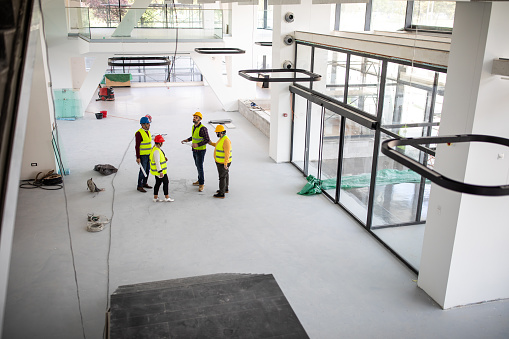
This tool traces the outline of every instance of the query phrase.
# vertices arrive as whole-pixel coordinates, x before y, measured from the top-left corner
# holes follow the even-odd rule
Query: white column
[[[478,302],[509,298],[509,220],[507,216],[509,197],[483,197],[456,193],[432,184],[418,285],[445,309]],[[506,35],[509,30],[509,2],[479,3],[457,2],[440,131],[441,135],[468,133],[492,135],[509,138],[509,81],[491,74],[493,59],[509,56],[509,40]],[[467,144],[439,145],[435,165],[438,171],[454,179],[481,185],[500,185],[509,183],[509,149],[492,144]]]
[[[330,34],[330,21],[331,5],[312,5],[311,0],[302,0],[301,5],[274,5],[273,15],[272,68],[281,68],[285,60],[289,60],[295,63],[295,43],[289,46],[284,44],[284,37],[289,34],[293,36],[295,31],[308,31],[318,33]],[[291,128],[291,112],[289,87],[290,83],[271,83],[271,115],[269,155],[277,162],[288,162],[290,158]],[[289,23],[284,20],[285,15],[288,11],[294,13],[294,21]],[[285,77],[289,77],[286,73]]]

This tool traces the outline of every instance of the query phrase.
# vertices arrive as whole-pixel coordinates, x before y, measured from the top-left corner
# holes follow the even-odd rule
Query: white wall
[[[0,332],[2,334],[7,289],[14,229],[17,206],[19,188],[20,172],[22,161],[22,152],[13,152],[11,156],[8,171],[9,174],[5,190],[5,199],[0,232]],[[38,24],[39,13],[37,3],[34,3],[34,8],[28,41],[28,48],[25,57],[24,71],[21,84],[20,98],[28,98],[31,94],[32,71],[36,55],[38,41],[41,35],[40,28]],[[25,131],[29,105],[28,100],[20,100],[17,113],[13,144],[12,150],[22,150],[25,138]]]
[[[445,309],[462,305],[509,297],[509,245],[509,222],[506,211],[509,204],[509,197],[483,197],[457,193],[432,185],[418,283],[427,293]],[[468,133],[492,135],[509,138],[509,82],[491,74],[493,59],[509,55],[508,23],[509,3],[457,3],[440,131],[440,135]],[[480,185],[501,185],[509,183],[509,149],[487,144],[453,144],[452,146],[442,145],[438,146],[435,166],[439,172],[454,179]],[[501,153],[505,153],[506,157],[500,158]]]
[[[37,41],[36,55],[32,77],[31,91],[30,96],[21,100],[29,100],[29,109],[28,114],[21,172],[21,179],[34,179],[39,172],[47,172],[51,170],[56,170],[55,158],[52,144],[52,140],[53,108],[50,90],[48,84],[49,80],[46,62],[46,47],[42,38]],[[31,163],[37,163],[37,166],[32,166]]]
[[[288,5],[274,6],[273,17],[274,18],[273,27],[272,68],[282,68],[283,61],[288,60],[295,62],[295,43],[289,46],[285,45],[283,41],[284,37],[289,34],[294,36],[296,30],[308,31],[317,33],[330,34],[330,17],[331,5],[312,5],[310,0],[303,0],[301,5]],[[290,83],[271,83],[271,128],[269,154],[276,162],[287,162],[290,160],[291,126],[291,118],[290,93],[288,90]],[[284,19],[286,12],[293,12],[295,18],[292,23],[287,23]],[[283,116],[286,112],[287,116]]]

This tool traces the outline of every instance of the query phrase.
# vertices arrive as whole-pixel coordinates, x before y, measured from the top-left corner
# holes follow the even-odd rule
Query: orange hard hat
[[[192,115],[195,116],[197,116],[201,118],[202,120],[203,118],[203,117],[201,113],[200,112],[196,112]]]
[[[220,124],[220,125],[217,126],[215,130],[216,133],[225,131],[225,127],[224,126]]]

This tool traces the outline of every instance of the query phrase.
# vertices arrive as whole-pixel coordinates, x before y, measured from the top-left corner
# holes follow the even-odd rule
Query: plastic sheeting
[[[406,183],[417,183],[421,181],[421,176],[418,174],[410,170],[382,169],[384,170],[377,171],[376,185],[382,185]],[[298,194],[303,195],[309,195],[320,194],[324,190],[332,189],[336,187],[336,178],[320,180],[311,175],[307,177],[308,182]],[[347,176],[342,176],[341,189],[350,189],[355,188],[368,187],[370,183],[371,177],[371,173],[363,173],[363,174]]]

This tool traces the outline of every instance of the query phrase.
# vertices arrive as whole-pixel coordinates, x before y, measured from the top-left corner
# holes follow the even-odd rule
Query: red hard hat
[[[148,118],[150,123],[152,122],[152,117],[148,114],[144,116]]]
[[[155,135],[154,142],[157,143],[161,143],[165,141],[162,135],[157,135],[156,137]]]

